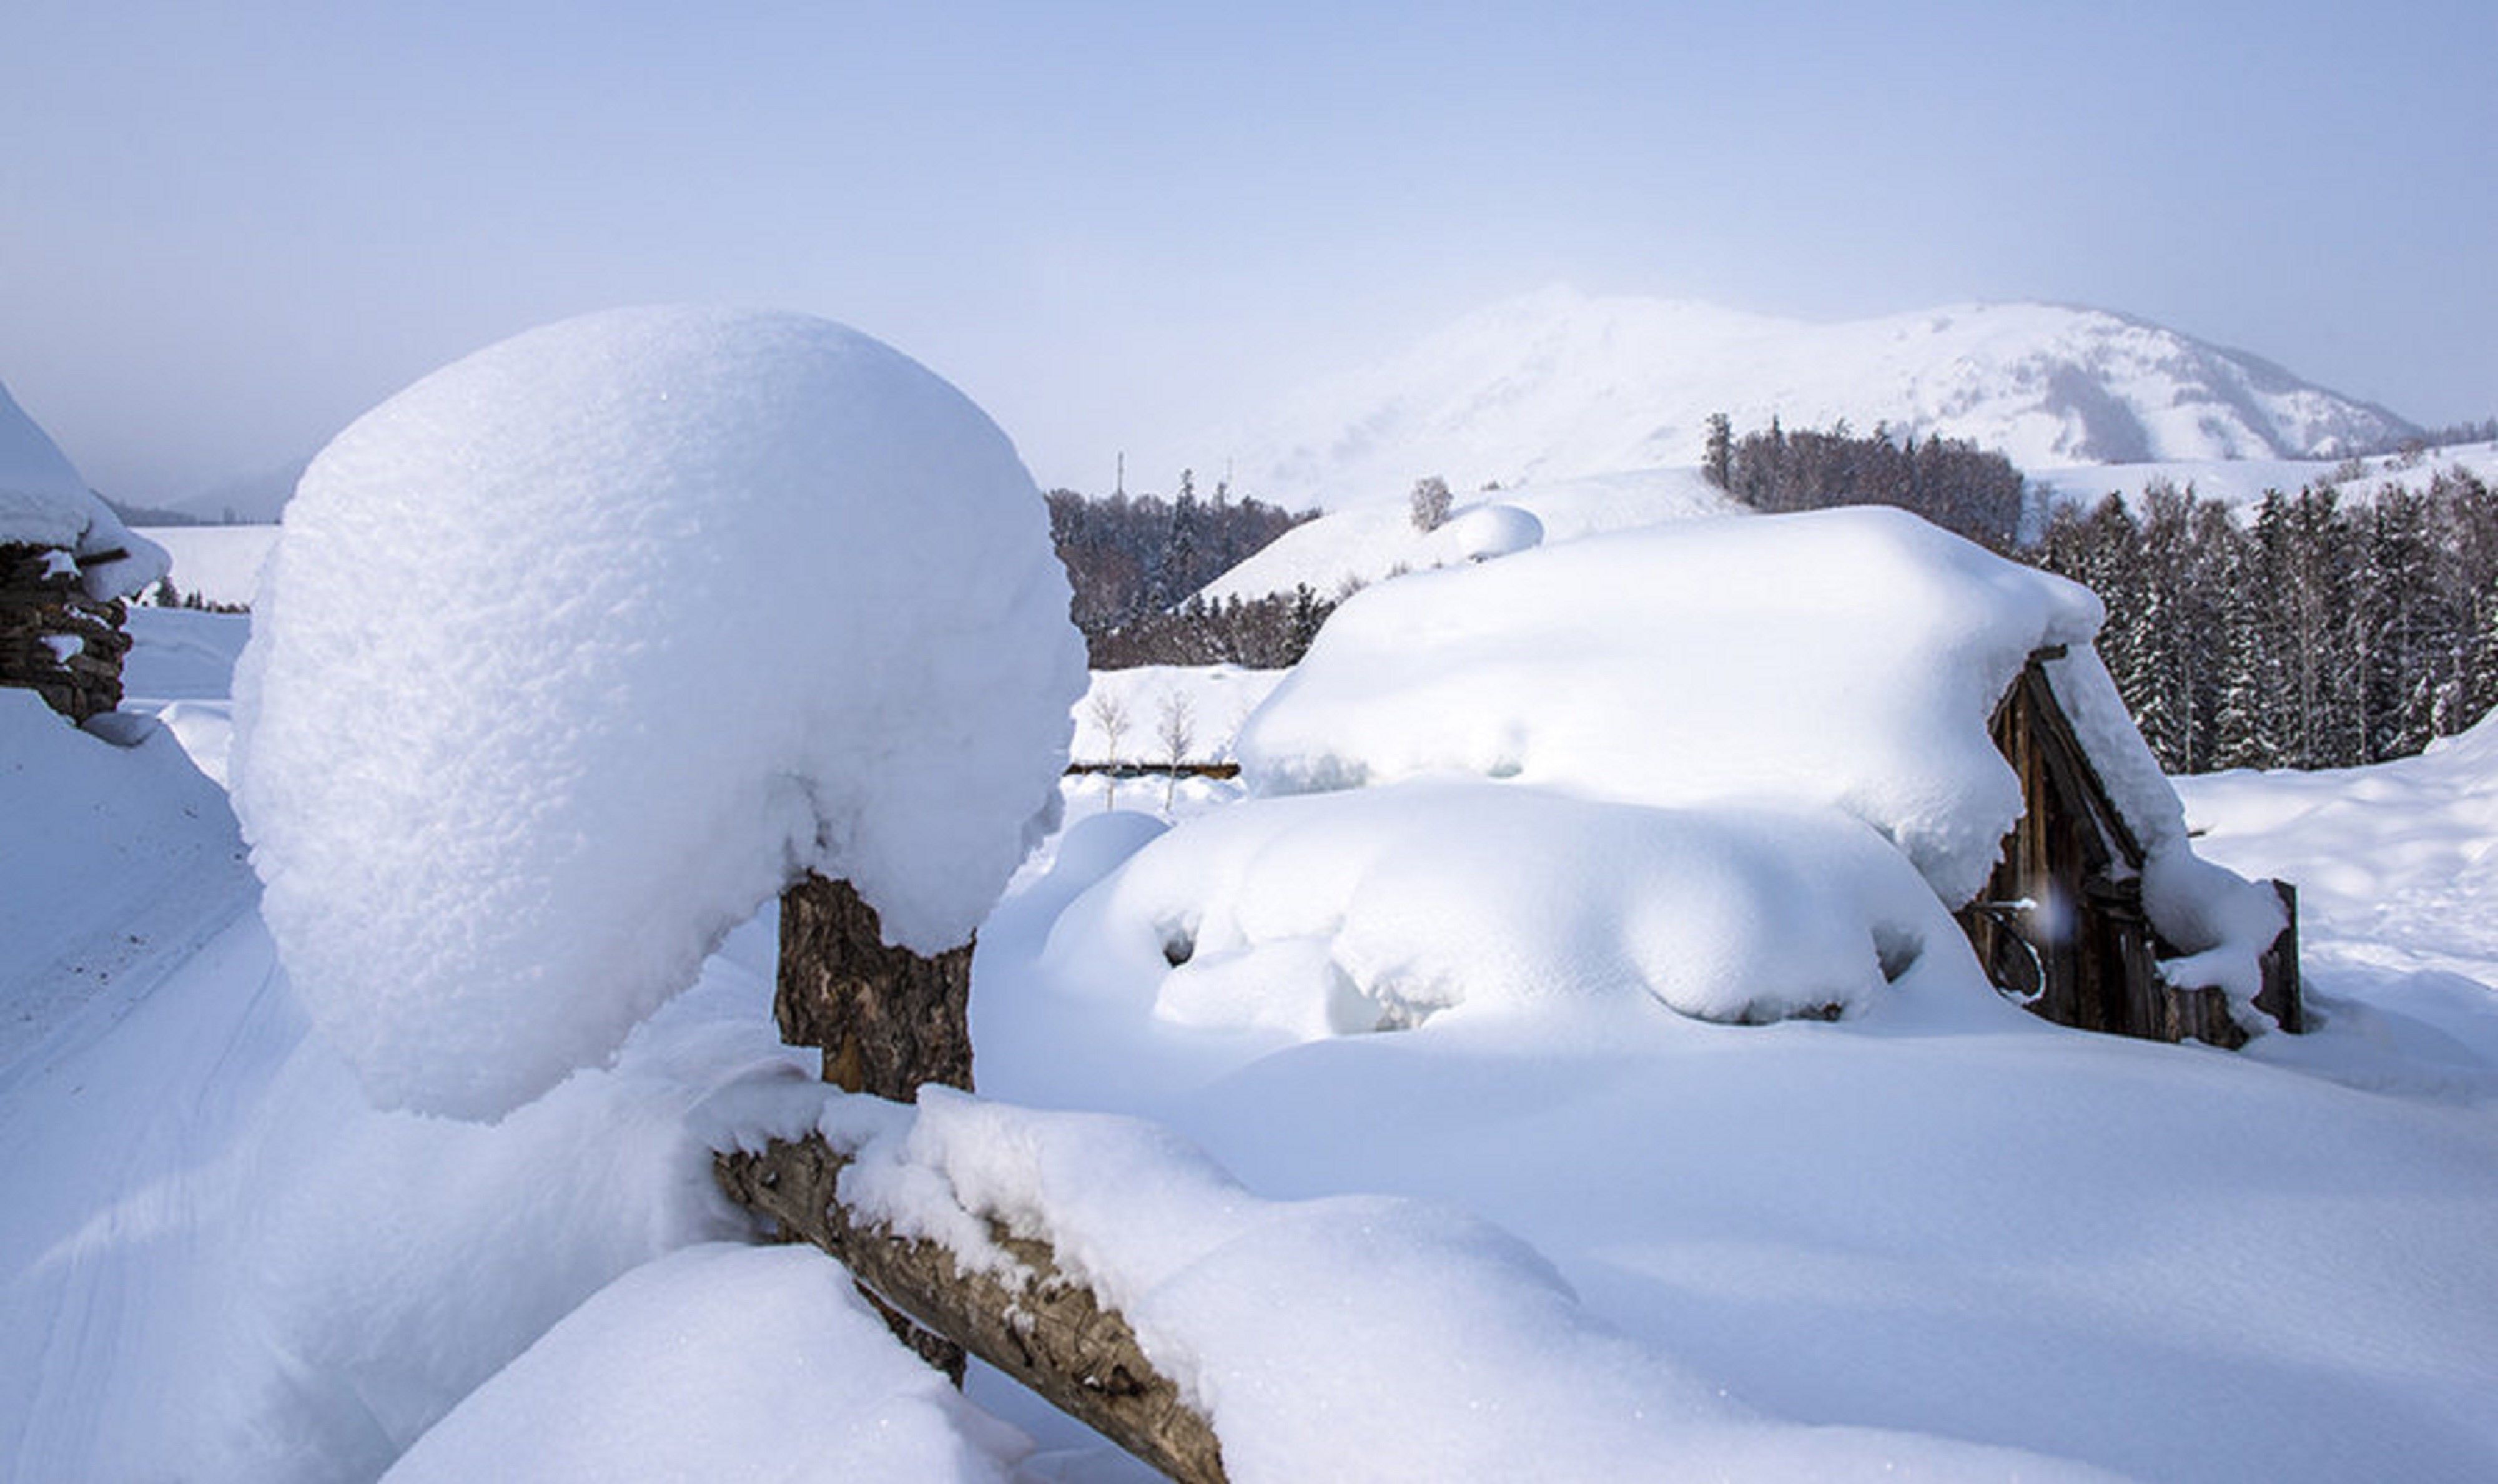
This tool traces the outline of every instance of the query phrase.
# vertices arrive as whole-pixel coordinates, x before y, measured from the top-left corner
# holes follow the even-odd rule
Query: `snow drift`
[[[1334,796],[1251,800],[1191,821],[1145,844],[1111,883],[1064,915],[1051,936],[1050,961],[1071,982],[1151,984],[1156,1015],[1176,1025],[1277,1030],[1299,1040],[1417,1026],[1444,1013],[1554,1014],[1569,1002],[1645,993],[1695,1019],[1759,1023],[1802,1015],[1834,1016],[1866,1003],[1932,940],[1951,943],[1957,930],[1912,868],[1864,825],[1829,808],[1654,807],[1578,799],[1533,788],[1444,779]]]
[[[692,979],[705,951],[800,871],[853,880],[894,941],[930,952],[967,939],[1032,841],[1052,823],[1083,659],[1039,496],[1005,435],[951,386],[888,347],[836,324],[790,314],[655,307],[596,314],[518,335],[428,377],[349,426],[308,468],[267,571],[236,685],[235,799],[267,888],[265,911],[301,997],[381,1101],[465,1116],[496,1116],[612,1053],[631,1026]]]

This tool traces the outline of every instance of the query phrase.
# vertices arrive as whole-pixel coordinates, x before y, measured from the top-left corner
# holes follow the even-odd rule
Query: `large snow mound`
[[[2022,805],[2018,781],[1989,738],[1986,724],[2005,688],[2038,648],[2087,645],[2102,616],[2098,601],[2078,585],[1995,556],[1900,511],[1861,508],[1765,518],[1695,521],[1547,548],[1466,569],[1412,576],[1361,592],[1331,617],[1307,658],[1245,726],[1234,745],[1254,793],[1328,791],[1448,772],[1530,782],[1623,802],[1671,806],[1758,798],[1834,805],[1869,823],[1906,852],[1947,903],[1965,902],[1982,886]]]
[[[237,683],[233,767],[238,807],[267,887],[266,913],[300,996],[382,1102],[432,1111],[495,1117],[612,1053],[631,1026],[692,979],[706,949],[800,871],[853,880],[894,942],[931,952],[967,939],[1032,841],[1051,824],[1084,662],[1039,495],[1004,433],[950,385],[887,346],[834,323],[786,313],[652,307],[596,314],[518,335],[428,377],[349,426],[307,469],[267,571]]]
[[[102,599],[129,596],[164,576],[169,558],[161,547],[131,532],[92,490],[53,441],[18,405],[4,385],[0,385],[0,543],[65,549],[82,557],[82,584],[90,595]]]
[[[1058,920],[1048,957],[1070,983],[1143,987],[1161,1020],[1193,1026],[1273,1029],[1298,1040],[1413,1026],[1441,1014],[1567,1014],[1568,1003],[1647,994],[1699,1020],[1756,1023],[1863,1008],[1933,942],[1976,971],[1941,904],[1906,862],[1862,823],[1828,808],[1653,807],[1577,799],[1529,788],[1451,779],[1329,796],[1252,800],[1163,834]]]

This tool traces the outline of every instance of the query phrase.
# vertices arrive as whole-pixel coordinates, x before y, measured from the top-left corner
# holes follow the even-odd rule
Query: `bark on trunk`
[[[797,1143],[773,1142],[762,1153],[726,1152],[716,1156],[717,1179],[730,1199],[776,1221],[785,1238],[807,1240],[845,1263],[868,1295],[994,1365],[1121,1447],[1181,1484],[1217,1484],[1225,1478],[1218,1440],[1208,1423],[1182,1401],[1174,1385],[1151,1367],[1126,1321],[1060,1270],[1046,1245],[1009,1235],[992,1222],[991,1236],[1034,1276],[1027,1286],[1013,1287],[994,1275],[963,1272],[952,1250],[931,1241],[899,1236],[876,1222],[857,1219],[841,1204],[835,1184],[847,1160],[817,1134]]]
[[[910,1103],[922,1083],[935,1082],[968,1090],[972,1088],[972,1050],[967,1022],[971,943],[929,958],[883,943],[878,915],[849,883],[811,875],[783,894],[775,1016],[786,1044],[821,1048],[823,1080],[849,1090]]]

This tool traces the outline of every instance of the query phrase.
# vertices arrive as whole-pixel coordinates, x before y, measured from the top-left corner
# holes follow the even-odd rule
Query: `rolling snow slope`
[[[1973,440],[2031,469],[2085,463],[2331,456],[2411,430],[2394,414],[2317,388],[2267,363],[2111,312],[2034,303],[1970,304],[1823,326],[1682,301],[1589,297],[1560,287],[1483,309],[1386,363],[1315,387],[1235,440],[1242,488],[1264,499],[1339,507],[1400,498],[1416,478],[1438,473],[1458,489],[1699,461],[1709,413],[1727,412],[1739,430],[1765,426],[1774,414],[1792,426],[1825,426],[1835,421]]]
[[[2319,1033],[2233,1054],[2092,1038],[1976,1002],[1965,1024],[1739,1026],[1579,1013],[1290,1046],[1256,1032],[1183,1032],[1036,962],[1069,900],[1159,828],[1124,812],[1056,837],[983,929],[972,1004],[984,1090],[1032,1105],[1147,1114],[1202,1147],[1267,1201],[1378,1192],[1443,1202],[1532,1243],[1598,1320],[1722,1388],[1765,1425],[1744,1477],[1828,1477],[1834,1466],[1957,1462],[1999,1477],[2066,1458],[2150,1477],[2484,1479],[2498,1464],[2497,1285],[2498,1039],[2488,950],[2418,935],[2428,916],[2349,910],[2494,856],[2482,738],[2396,767],[2322,775],[2231,775],[2187,797],[2211,849],[2254,871],[2339,866],[2308,898]],[[670,1430],[726,1416],[758,1374],[735,1342],[771,1342],[779,1311],[721,1319],[723,1284],[786,1302],[772,1257],[693,1246],[729,1234],[686,1112],[706,1089],[777,1053],[769,1013],[770,913],[740,932],[620,1059],[492,1128],[374,1112],[306,1026],[247,895],[126,1004],[91,1003],[45,1046],[0,1071],[0,1153],[20,1182],[0,1217],[0,1478],[369,1478],[470,1394],[558,1419],[598,1401],[624,1355],[711,1339],[721,1365],[640,1368],[672,1387],[632,1419],[657,1435],[621,1477],[664,1477]],[[1134,1479],[1133,1470],[989,1375],[975,1375],[971,1403],[1031,1428],[1042,1444],[1018,1480]],[[151,689],[205,691],[233,618],[168,613],[139,633]],[[95,772],[61,761],[0,775],[9,809],[86,807],[147,759],[94,747]],[[1467,1403],[1424,1347],[1412,1368],[1373,1370],[1297,1414],[1323,1430],[1331,1409]],[[563,1476],[541,1456],[465,1452],[473,1424],[431,1445],[512,1479]],[[81,916],[90,903],[51,872],[23,877],[28,908]],[[231,820],[187,821],[169,799],[135,823],[231,842]],[[1244,1327],[1280,1333],[1292,1308],[1249,1296]],[[869,1406],[869,1365],[813,1395]],[[2487,924],[2485,893],[2443,903],[2457,924]],[[141,831],[66,835],[91,856]],[[744,1432],[734,1456],[758,1468],[769,1435]],[[1070,779],[1071,813],[1090,813],[1099,786]],[[2027,1460],[1957,1452],[1971,1443],[2026,1449]],[[810,1373],[771,1367],[793,1393]]]

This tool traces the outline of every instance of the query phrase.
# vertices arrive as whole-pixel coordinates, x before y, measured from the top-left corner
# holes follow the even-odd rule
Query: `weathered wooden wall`
[[[2026,808],[1984,893],[1958,915],[1991,979],[2047,1020],[2080,1028],[2173,1042],[2190,1038],[2233,1049],[2248,1038],[2218,988],[2173,988],[2161,977],[2156,963],[2172,949],[2156,934],[2144,907],[2140,877],[2144,850],[2115,807],[2055,695],[2043,665],[2062,650],[2033,656],[1992,718],[1993,739],[2021,780]],[[2265,959],[2265,993],[2257,1001],[2287,1029],[2298,1030],[2295,918]],[[2283,889],[2285,904],[2294,915],[2294,896]]]

